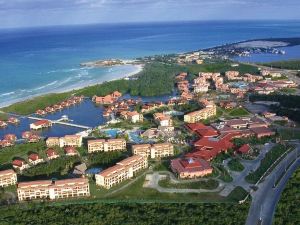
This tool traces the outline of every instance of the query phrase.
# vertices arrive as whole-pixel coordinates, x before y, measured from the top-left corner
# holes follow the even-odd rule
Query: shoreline
[[[70,92],[82,89],[87,87],[96,85],[111,81],[128,78],[136,75],[142,71],[145,65],[141,64],[137,64],[135,65],[130,65],[136,69],[132,72],[128,73],[122,73],[114,74],[114,78],[113,76],[112,79],[107,79],[103,80],[103,78],[97,79],[92,80],[81,83],[82,82],[78,82],[75,84],[71,85],[64,88],[64,87],[59,88],[52,91],[36,94],[8,101],[2,102],[0,104],[0,111],[2,107],[3,108],[11,106],[11,105],[33,99],[37,97],[46,96],[44,95],[53,94],[57,94]],[[113,67],[117,67],[118,65],[116,66],[111,66],[113,69]]]
[[[88,87],[104,83],[105,82],[113,81],[127,78],[135,75],[143,71],[144,64],[129,64],[137,69],[131,73],[123,74],[117,74],[111,79],[104,79],[106,80],[101,79],[97,80],[97,79],[92,80],[82,83],[78,82],[70,86],[64,88],[62,87],[54,90],[36,94],[25,97],[3,102],[0,103],[0,109],[11,106],[11,105],[23,102],[27,100],[32,100],[32,99],[50,94],[58,94],[70,92],[82,89]],[[290,38],[275,38],[255,39],[243,40],[231,43],[224,44],[222,45],[218,45],[213,47],[200,49],[183,53],[181,54],[188,54],[197,51],[208,51],[222,47],[233,46],[238,44],[249,43],[257,41],[266,42],[277,42],[281,41],[281,43],[286,43],[285,47],[289,47],[293,46],[300,45],[300,38],[296,38],[294,37]],[[121,66],[119,65],[115,65],[111,68]],[[182,53],[172,53],[177,55]],[[234,57],[230,59],[235,60]],[[238,62],[243,63],[242,60]]]

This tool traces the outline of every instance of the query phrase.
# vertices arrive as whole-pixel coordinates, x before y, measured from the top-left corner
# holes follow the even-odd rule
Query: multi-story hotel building
[[[46,141],[46,143],[47,147],[51,147],[60,146],[60,138],[58,137],[49,137]]]
[[[60,147],[68,146],[73,147],[81,147],[82,143],[82,136],[78,135],[67,135],[61,138],[60,139]]]
[[[174,155],[174,148],[172,144],[168,143],[159,143],[157,144],[152,144],[154,145],[146,144],[134,145],[132,146],[132,150],[134,155],[138,155],[146,157],[157,158],[161,158],[170,156]]]
[[[184,122],[189,123],[195,123],[200,121],[203,120],[207,119],[216,115],[216,106],[215,104],[211,104],[200,110],[189,113],[185,115],[184,116]]]
[[[8,170],[6,170],[0,171],[0,187],[10,186],[11,185],[15,185],[17,182],[17,175],[14,170],[10,169]]]
[[[103,187],[108,189],[117,184],[123,181],[133,177],[137,172],[143,169],[148,167],[148,163],[147,158],[142,156],[136,155],[133,156],[119,162],[114,166],[107,169],[95,175],[96,180],[96,184]]]
[[[58,137],[49,137],[46,141],[47,148],[48,147],[52,147],[56,146],[63,147],[67,146],[74,147],[81,147],[82,143],[82,136],[80,135],[67,135],[65,136],[60,138]]]
[[[90,196],[89,184],[88,179],[84,178],[75,178],[73,179],[68,179],[55,181],[49,180],[36,181],[26,182],[22,182],[18,184],[17,192],[19,201],[29,200],[36,199],[48,199],[52,200],[64,198],[79,197],[86,196]]]
[[[88,152],[90,153],[100,151],[106,151],[104,152],[113,151],[121,151],[126,149],[126,140],[124,139],[107,139],[109,140],[102,139],[99,139],[95,140],[89,140],[88,143]]]

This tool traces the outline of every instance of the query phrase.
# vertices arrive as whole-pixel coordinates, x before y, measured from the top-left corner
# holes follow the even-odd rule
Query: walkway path
[[[80,128],[85,129],[90,129],[92,128],[87,126],[76,124],[71,123],[60,121],[62,120],[52,120],[46,119],[49,121],[53,123],[53,124],[57,124],[69,126]],[[29,116],[28,118],[34,120],[46,120],[42,118]]]
[[[223,183],[219,183],[219,185],[217,188],[213,189],[188,189],[170,188],[164,188],[159,185],[159,181],[166,178],[167,175],[162,175],[158,173],[160,172],[154,172],[154,173],[146,175],[146,179],[144,187],[156,189],[158,191],[164,193],[200,193],[217,192],[221,191],[224,187],[224,185]]]

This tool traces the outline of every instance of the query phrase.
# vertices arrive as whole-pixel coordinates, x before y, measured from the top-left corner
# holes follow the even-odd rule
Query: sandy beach
[[[64,87],[59,88],[49,91],[24,97],[23,98],[19,98],[9,101],[4,101],[0,102],[0,108],[6,107],[11,105],[15,103],[31,99],[40,96],[47,94],[56,93],[61,93],[68,92],[74,90],[78,90],[86,87],[95,85],[100,84],[104,82],[110,81],[127,78],[128,77],[133,76],[139,73],[143,70],[144,66],[145,65],[133,65],[131,66],[135,68],[133,72],[127,73],[121,73],[109,74],[102,76],[98,79],[95,79],[83,82],[79,82],[75,84]],[[112,68],[115,67],[119,67],[117,66],[113,66]]]

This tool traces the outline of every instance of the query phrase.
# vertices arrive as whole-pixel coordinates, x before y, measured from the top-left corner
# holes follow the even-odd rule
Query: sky
[[[148,22],[157,21],[187,21],[196,20],[200,21],[207,20],[296,20],[300,19],[300,0],[0,0],[0,28],[19,27],[47,26],[52,25],[64,25],[102,23]]]

